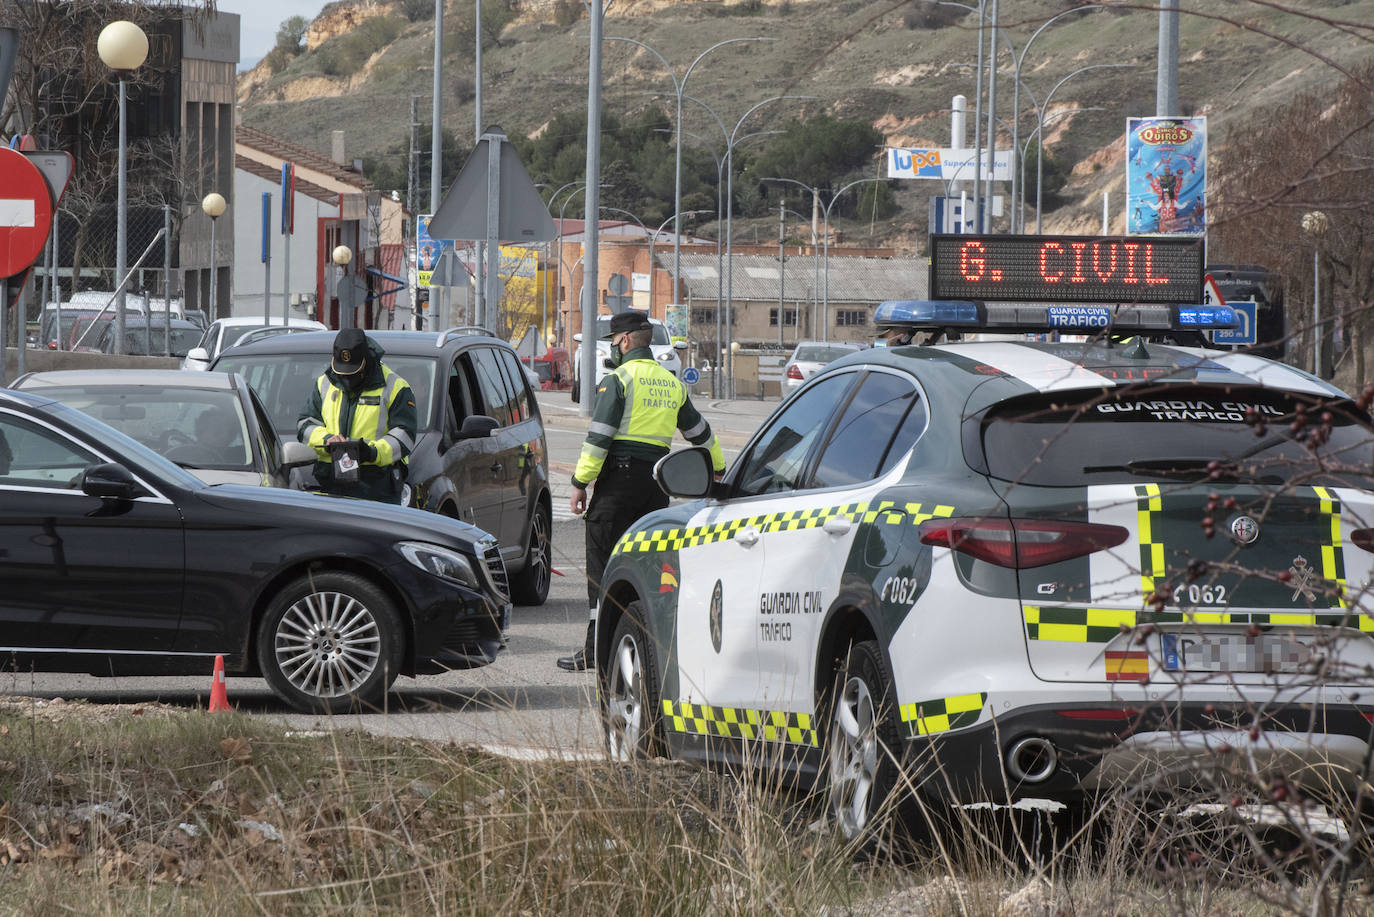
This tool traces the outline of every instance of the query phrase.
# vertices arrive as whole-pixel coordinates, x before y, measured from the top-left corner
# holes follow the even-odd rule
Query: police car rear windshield
[[[1311,397],[1267,389],[1189,386],[1133,387],[1106,393],[1099,390],[1030,395],[997,404],[981,419],[981,456],[969,456],[995,479],[1045,486],[1210,480],[1273,485],[1291,483],[1314,485],[1370,487],[1374,440],[1368,417],[1347,400],[1323,402]]]

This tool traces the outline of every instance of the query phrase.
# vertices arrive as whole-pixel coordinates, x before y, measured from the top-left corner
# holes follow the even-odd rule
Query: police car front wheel
[[[608,754],[613,761],[626,762],[658,756],[663,751],[659,733],[658,719],[659,687],[655,657],[641,624],[644,613],[643,605],[636,601],[628,606],[616,625],[609,652],[602,670],[604,674],[600,692]]]

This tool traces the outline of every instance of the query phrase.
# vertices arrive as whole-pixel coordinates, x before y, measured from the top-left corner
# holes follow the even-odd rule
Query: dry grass
[[[858,853],[826,830],[816,801],[765,782],[661,762],[631,768],[584,762],[514,762],[462,747],[344,732],[300,734],[238,714],[208,715],[149,704],[117,708],[87,704],[43,705],[20,700],[0,709],[0,912],[32,914],[219,913],[650,914],[839,914],[1084,915],[1336,913],[1335,849],[1287,830],[1272,838],[1233,816],[1189,818],[1117,797],[1094,807],[1090,823],[1009,810],[958,813],[934,843],[903,849],[898,858]],[[1345,914],[1371,913],[1366,863],[1359,863],[1339,905]]]

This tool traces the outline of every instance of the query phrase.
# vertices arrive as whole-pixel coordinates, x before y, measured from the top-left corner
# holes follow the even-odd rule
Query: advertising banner
[[[888,148],[888,178],[903,179],[972,180],[975,175],[977,155],[973,149],[928,149]],[[1012,176],[1012,151],[999,149],[995,151],[991,178],[1000,181],[1010,181]],[[983,150],[981,180],[987,180],[989,169],[989,152]]]
[[[1203,234],[1206,229],[1206,118],[1131,118],[1127,126],[1126,225],[1128,234]]]
[[[429,286],[435,266],[444,250],[453,248],[454,242],[447,240],[434,240],[429,233],[430,214],[417,215],[416,247],[417,285],[421,287]]]

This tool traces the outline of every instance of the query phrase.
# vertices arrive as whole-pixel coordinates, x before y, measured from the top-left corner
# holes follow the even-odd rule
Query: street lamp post
[[[673,276],[676,289],[680,276],[681,196],[681,148],[682,105],[686,83],[693,70],[701,60],[717,48],[734,43],[758,41],[773,41],[777,39],[762,37],[742,37],[723,40],[709,47],[698,55],[686,69],[681,79],[660,53],[649,45],[634,39],[612,36],[606,40],[621,41],[636,45],[650,52],[664,65],[673,81],[676,106],[675,135],[674,140],[675,152],[674,205],[675,231]]]
[[[210,304],[209,317],[210,321],[216,321],[219,317],[217,311],[217,271],[216,232],[217,220],[224,212],[226,208],[226,201],[223,196],[216,192],[211,192],[204,197],[201,204],[203,212],[209,217],[211,222],[210,245],[210,263],[209,282]]]
[[[769,98],[757,103],[743,114],[727,138],[726,155],[726,175],[727,187],[725,199],[726,225],[726,312],[725,331],[727,338],[733,338],[733,299],[732,227],[733,209],[733,149],[739,143],[755,134],[736,137],[737,132],[749,116],[763,106],[779,101],[788,100],[813,100],[814,97],[804,96],[782,95]],[[730,364],[728,374],[731,380],[731,394],[733,398],[733,380],[734,364],[733,357],[739,348],[730,349]]]
[[[1043,150],[1044,137],[1043,135],[1044,113],[1048,109],[1054,95],[1068,80],[1081,73],[1096,69],[1128,67],[1132,65],[1118,64],[1099,64],[1084,67],[1074,71],[1062,78],[1051,90],[1047,95],[1043,106],[1039,106],[1037,112],[1039,143],[1037,159],[1036,230],[1037,235],[1042,233],[1042,206]]]
[[[1319,250],[1321,240],[1329,228],[1330,222],[1326,214],[1321,211],[1310,211],[1302,217],[1301,225],[1304,232],[1313,239],[1313,282],[1312,313],[1312,373],[1316,376],[1321,376],[1320,350],[1321,346],[1319,295]]]
[[[1072,114],[1106,110],[1101,107],[1085,107],[1083,108],[1073,108],[1051,113],[1049,117],[1037,118],[1037,126],[1017,153],[1017,167],[1020,173],[1020,180],[1019,184],[1021,196],[1019,200],[1013,200],[1013,213],[1019,208],[1020,214],[1020,226],[1024,226],[1024,212],[1025,178],[1024,174],[1025,158],[1032,142],[1036,142],[1038,158],[1044,154],[1039,138],[1045,126],[1054,119]],[[1039,217],[1037,212],[1037,234],[1039,231]]]
[[[98,37],[97,49],[102,62],[118,75],[119,84],[118,121],[116,274],[117,296],[115,335],[115,351],[122,355],[125,351],[127,280],[124,276],[127,268],[127,175],[126,76],[141,66],[147,58],[149,46],[147,36],[139,26],[126,20],[119,20],[105,26]]]
[[[677,220],[682,217],[715,212],[716,211],[696,209],[682,212],[664,220],[656,230],[650,235],[649,244],[649,300],[651,312],[654,303],[653,288],[653,279],[655,271],[654,264],[654,251],[656,240],[668,223]],[[673,299],[676,302],[677,290],[677,280],[675,276]],[[678,266],[677,260],[678,254],[675,240],[675,262],[674,269],[677,270]]]
[[[351,262],[353,253],[348,246],[341,244],[332,249],[331,257],[334,264],[340,268],[340,272],[336,294],[339,301],[339,329],[354,327],[354,317],[352,313],[352,289],[346,278],[347,265]]]

